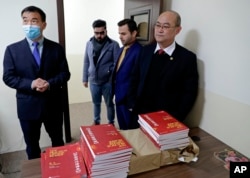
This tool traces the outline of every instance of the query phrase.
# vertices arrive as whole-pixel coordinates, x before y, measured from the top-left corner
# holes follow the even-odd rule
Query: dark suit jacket
[[[174,59],[170,61],[166,67],[165,72],[163,77],[154,79],[165,83],[160,86],[164,86],[165,93],[152,93],[152,95],[157,95],[159,99],[159,104],[161,107],[155,110],[164,110],[168,112],[178,119],[183,121],[191,109],[194,103],[197,96],[198,88],[198,81],[197,60],[196,55],[190,51],[177,44],[176,43],[176,48],[171,57]],[[151,61],[153,57],[156,44],[151,44],[142,48],[141,52],[139,56],[138,62],[135,66],[131,79],[131,84],[129,92],[128,103],[129,107],[133,109],[138,112],[144,109],[140,108],[141,104],[141,95],[143,91],[146,78],[150,67]],[[149,110],[148,112],[154,112]]]
[[[7,47],[5,52],[3,65],[4,69],[3,76],[3,80],[7,86],[16,89],[16,94],[18,115],[19,119],[30,120],[34,119],[38,119],[42,116],[50,115],[51,116],[60,114],[62,111],[61,93],[62,89],[62,85],[66,83],[70,79],[70,74],[66,58],[64,49],[58,44],[54,42],[44,38],[43,51],[41,57],[41,64],[39,69],[36,63],[33,56],[28,43],[26,39],[23,40],[15,43],[8,46]],[[39,77],[48,81],[50,86],[49,90],[45,91],[44,94],[31,89],[31,84],[33,80],[39,78]]]
[[[127,51],[123,61],[117,72],[114,69],[113,78],[113,79],[115,83],[114,89],[115,99],[116,104],[124,104],[126,98],[130,80],[131,73],[134,65],[135,65],[136,61],[137,58],[141,48],[141,45],[137,42],[135,42]],[[115,67],[115,69],[117,68],[117,64],[119,60],[119,58],[122,52],[124,47],[122,47],[119,51],[116,62]]]

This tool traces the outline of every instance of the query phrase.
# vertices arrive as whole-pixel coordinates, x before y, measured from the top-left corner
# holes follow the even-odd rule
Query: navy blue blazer
[[[164,110],[168,112],[181,121],[184,120],[187,115],[191,109],[194,103],[197,96],[198,88],[198,77],[197,60],[196,55],[192,52],[181,46],[176,43],[176,47],[172,55],[172,59],[165,68],[165,72],[163,77],[155,80],[165,83],[161,86],[164,86],[165,93],[161,95],[159,101],[159,105],[162,107],[155,110]],[[128,106],[136,111],[140,112],[141,99],[141,95],[143,91],[146,78],[150,67],[151,61],[153,59],[154,51],[156,47],[156,43],[154,43],[143,47],[140,54],[139,53],[138,63],[135,65],[131,79],[131,86],[129,87],[128,102]],[[152,95],[159,95],[158,93],[152,93]]]
[[[61,99],[62,89],[62,85],[66,83],[70,78],[70,74],[66,57],[65,52],[62,46],[54,42],[44,38],[43,51],[41,57],[41,64],[39,68],[35,61],[31,51],[28,43],[26,39],[7,46],[4,56],[3,67],[4,67],[3,76],[3,80],[7,86],[16,89],[16,93],[18,116],[19,119],[27,120],[38,119],[42,116],[46,117],[46,115],[54,116],[52,114],[59,115],[62,111],[62,104]],[[50,89],[42,93],[36,91],[31,89],[31,84],[33,80],[39,78],[46,79],[49,83]]]
[[[115,81],[114,90],[115,98],[115,102],[117,105],[121,104],[125,104],[130,80],[132,70],[134,65],[135,65],[136,61],[137,58],[141,48],[141,45],[137,42],[136,42],[132,44],[126,53],[126,54],[118,70],[119,71],[114,70],[113,77],[114,83]],[[119,50],[115,66],[115,70],[117,68],[118,60],[122,52],[124,47],[123,47]]]

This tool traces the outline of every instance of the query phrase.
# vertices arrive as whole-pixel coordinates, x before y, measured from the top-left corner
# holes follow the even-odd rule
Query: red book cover
[[[132,148],[130,144],[127,141],[118,131],[112,124],[101,124],[103,125],[85,126],[81,126],[80,128],[81,134],[84,138],[85,142],[89,149],[95,161],[96,160],[111,159],[117,157],[126,156],[130,157],[132,153]]]
[[[142,127],[140,127],[141,130],[150,140],[159,150],[160,148],[159,142],[158,144],[154,139],[153,139],[151,135],[149,135],[149,133]]]
[[[43,178],[53,177],[60,178],[82,178],[87,177],[86,167],[85,166],[79,142],[78,142],[76,143],[75,143],[63,146],[47,148],[43,154],[42,155],[41,160],[42,158],[41,164],[42,162],[42,174]]]
[[[121,171],[125,169],[128,172],[130,157],[129,158],[125,156],[107,159],[105,160],[99,160],[99,161],[95,163],[89,149],[88,148],[85,142],[83,137],[81,135],[80,139],[81,149],[83,153],[84,159],[87,169],[88,175],[94,175],[96,176],[98,174],[106,174],[118,171],[121,173]]]
[[[44,164],[45,160],[45,156],[46,158],[45,153],[42,152],[41,155],[41,160],[40,158],[41,162],[41,174],[42,178],[45,178],[46,176],[44,172],[46,171],[44,171],[45,169]]]
[[[154,134],[157,139],[157,140],[166,139],[172,137],[181,137],[178,135],[188,135],[189,129],[188,127],[166,112],[164,111],[157,111],[159,112],[154,112],[150,113],[142,114],[139,115],[139,119],[142,123],[144,127],[145,130],[150,131]]]
[[[161,150],[166,150],[176,148],[185,147],[183,146],[188,146],[189,144],[189,137],[188,137],[181,139],[173,140],[172,142],[172,140],[165,142],[161,143],[157,143],[149,134],[143,127],[140,127],[140,128],[145,135],[150,139],[155,146]]]
[[[82,153],[86,167],[86,168],[88,175],[91,173],[92,164],[94,160],[92,154],[91,156],[90,150],[89,150],[87,145],[83,137],[81,135],[80,140],[80,144]]]

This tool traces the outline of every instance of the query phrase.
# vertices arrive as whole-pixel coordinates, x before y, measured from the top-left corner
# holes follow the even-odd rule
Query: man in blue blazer
[[[139,56],[138,62],[135,66],[131,79],[131,83],[128,100],[129,109],[139,114],[153,112],[161,110],[167,111],[169,113],[179,120],[183,121],[191,109],[196,99],[198,90],[198,79],[197,60],[196,55],[192,52],[179,45],[175,41],[175,37],[181,30],[181,19],[179,14],[174,11],[166,11],[159,16],[154,29],[154,35],[156,42],[143,47]]]
[[[137,32],[137,26],[135,21],[131,19],[125,19],[118,22],[118,28],[120,39],[123,45],[118,54],[117,61],[115,66],[115,70],[113,74],[113,83],[115,99],[117,117],[119,128],[123,130],[139,128],[139,125],[136,118],[139,117],[132,112],[128,110],[127,103],[127,96],[128,88],[130,84],[130,77],[132,69],[136,62],[141,46],[136,40]]]
[[[70,78],[70,74],[64,49],[57,43],[44,38],[43,31],[46,26],[46,14],[39,8],[34,6],[30,6],[23,9],[21,13],[21,16],[23,20],[23,29],[26,35],[25,39],[7,46],[4,57],[3,66],[3,80],[6,85],[16,90],[17,108],[17,112],[26,145],[26,151],[29,159],[39,158],[41,150],[39,145],[41,124],[43,123],[46,131],[51,139],[52,146],[60,146],[64,145],[63,136],[63,128],[62,91],[62,87]],[[33,56],[33,52],[36,48],[33,44],[38,43],[37,56]],[[35,57],[39,57],[38,58],[36,62]]]

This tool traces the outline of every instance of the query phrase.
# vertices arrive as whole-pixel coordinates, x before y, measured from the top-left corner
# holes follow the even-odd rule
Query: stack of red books
[[[159,111],[157,112],[148,113],[144,114],[140,114],[138,122],[139,122],[141,130],[151,139],[156,146],[160,148],[160,150],[165,150],[175,148],[184,147],[188,145],[189,145],[189,138],[188,134],[189,132],[189,128],[181,122],[166,112],[164,111]]]
[[[45,152],[41,153],[41,166],[42,178],[87,178],[87,173],[80,146],[79,142],[71,144],[69,144],[64,146],[56,147],[51,147],[46,149]]]
[[[130,144],[126,140],[112,124],[102,124],[104,125],[86,126],[80,126],[81,136],[80,142],[81,146],[81,149],[83,153],[84,160],[87,168],[88,176],[92,178],[126,178],[129,170],[129,166],[130,158],[132,154],[132,148]]]

